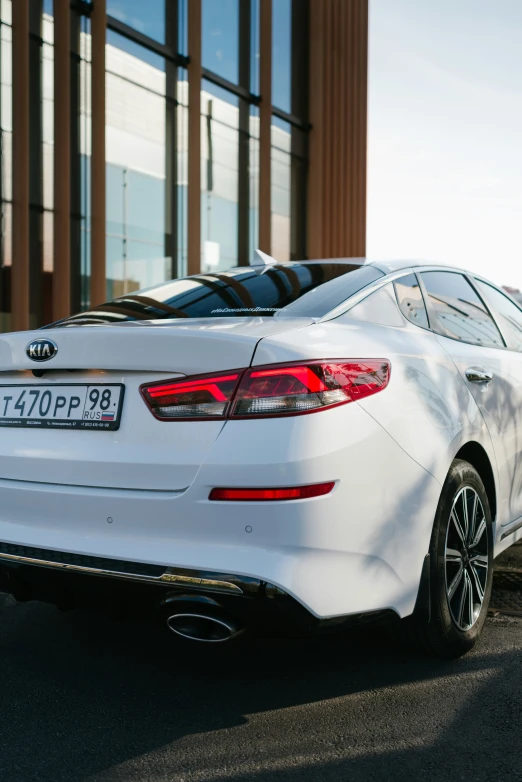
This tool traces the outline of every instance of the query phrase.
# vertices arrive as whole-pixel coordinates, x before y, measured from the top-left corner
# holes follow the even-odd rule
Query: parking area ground
[[[494,611],[487,624],[481,645],[463,660],[447,663],[410,655],[385,638],[360,632],[345,641],[260,641],[216,648],[183,645],[158,628],[127,621],[117,622],[81,611],[65,613],[39,603],[19,605],[0,595],[0,781],[85,782],[210,782],[291,782],[355,780],[522,780],[522,618]],[[522,548],[498,561],[499,569],[520,567]]]

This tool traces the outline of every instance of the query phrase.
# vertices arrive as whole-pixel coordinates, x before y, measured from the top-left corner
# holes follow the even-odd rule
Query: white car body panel
[[[478,442],[490,461],[498,499],[495,554],[522,536],[522,529],[502,542],[502,527],[513,520],[521,493],[519,430],[496,428],[477,388],[470,388],[463,375],[464,364],[484,364],[485,349],[461,344],[412,325],[398,312],[393,326],[362,321],[339,305],[336,319],[250,318],[188,319],[52,329],[0,336],[0,383],[124,382],[126,389],[120,430],[114,431],[0,429],[0,542],[50,550],[257,578],[282,588],[316,617],[325,618],[391,609],[404,618],[414,610],[441,489],[453,459],[463,445]],[[155,419],[138,392],[142,382],[301,360],[387,358],[391,363],[390,383],[383,391],[359,401],[307,415],[247,420],[163,421]],[[215,487],[291,487],[335,480],[335,489],[325,497],[287,502],[210,502],[209,493]],[[43,336],[57,342],[60,351],[41,380],[27,370],[42,369],[25,356],[27,343]],[[507,371],[513,352],[495,350],[499,378],[511,372],[513,385],[522,366],[522,354]],[[401,267],[393,263],[378,266],[393,276]],[[491,384],[491,395],[501,393]]]
[[[259,577],[273,583],[295,597],[315,615],[325,617],[391,607],[403,616],[413,611],[424,556],[427,551],[440,484],[400,448],[357,404],[350,404],[319,414],[294,418],[227,422],[190,488],[183,493],[110,490],[0,481],[0,540],[49,549]],[[339,483],[330,495],[310,500],[275,503],[209,503],[208,494],[215,485],[251,486],[255,475],[256,485],[296,485],[335,479]],[[349,440],[342,442],[341,431],[349,431]],[[376,482],[375,475],[386,475],[385,481]],[[412,543],[404,547],[404,536]]]
[[[478,408],[456,369],[434,334],[409,324],[404,318],[402,328],[384,327],[350,318],[349,313],[344,318],[313,325],[307,329],[307,340],[305,346],[297,333],[291,333],[266,339],[261,342],[254,356],[254,364],[259,365],[303,359],[310,353],[325,358],[389,358],[392,364],[391,379],[385,393],[363,399],[359,403],[396,441],[405,451],[442,484],[454,457],[463,443],[473,440],[479,442],[492,457],[493,451],[489,434]]]
[[[501,536],[509,524],[517,521],[522,515],[522,430],[520,426],[520,412],[522,408],[522,354],[502,349],[476,346],[438,335],[437,340],[451,357],[464,379],[467,368],[479,367],[492,372],[493,380],[487,384],[467,384],[488,428],[493,443],[498,468],[499,484],[497,493],[499,497],[497,519],[497,553],[507,546],[502,544]],[[514,541],[510,540],[508,546]]]
[[[79,328],[49,328],[44,331],[22,332],[0,335],[0,373],[12,370],[33,370],[39,368],[26,354],[26,347],[31,340],[44,337],[59,342],[59,353],[52,363],[52,369],[80,370],[91,369],[115,371],[127,370],[166,371],[172,376],[179,374],[195,374],[248,366],[258,340],[271,334],[304,327],[310,323],[311,319],[281,319],[253,317],[245,318],[180,319],[175,320],[128,322],[106,326],[94,326]]]

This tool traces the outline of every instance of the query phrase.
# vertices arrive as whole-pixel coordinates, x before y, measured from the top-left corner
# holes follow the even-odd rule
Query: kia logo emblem
[[[54,342],[48,339],[37,339],[28,344],[26,348],[26,353],[29,358],[30,359],[38,362],[47,361],[53,358],[58,353],[58,347]]]

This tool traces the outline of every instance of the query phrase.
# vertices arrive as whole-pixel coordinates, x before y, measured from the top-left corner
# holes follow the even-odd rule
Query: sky
[[[370,0],[368,187],[368,220],[367,253],[370,258],[416,258],[455,264],[482,274],[500,285],[509,285],[522,289],[522,0]]]

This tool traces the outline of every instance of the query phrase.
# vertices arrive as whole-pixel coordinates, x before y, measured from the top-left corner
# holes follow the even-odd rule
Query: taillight
[[[224,417],[242,371],[242,370],[222,373],[218,375],[206,375],[145,385],[140,388],[143,397],[154,415],[158,418],[163,420],[212,419]]]
[[[335,481],[316,484],[284,488],[215,488],[211,490],[209,497],[210,501],[277,501],[307,499],[315,497],[323,496],[330,493],[334,487]]]
[[[390,363],[386,360],[371,359],[346,362],[309,362],[305,364],[277,365],[249,369],[242,376],[239,387],[233,399],[230,416],[234,418],[266,416],[295,415],[321,410],[361,399],[384,389],[388,383],[390,374]]]
[[[390,374],[390,361],[383,359],[345,361],[313,361],[305,363],[266,366],[191,377],[142,385],[140,391],[152,413],[160,420],[209,420],[221,418],[247,418],[297,415],[327,409],[361,399],[383,390],[388,385]]]

